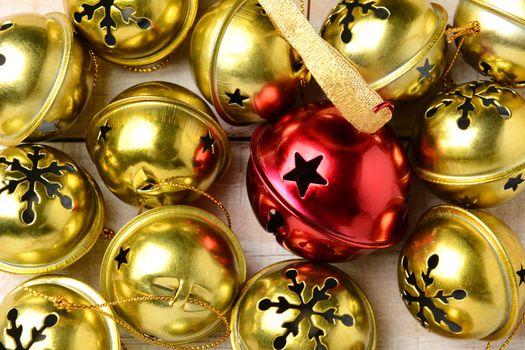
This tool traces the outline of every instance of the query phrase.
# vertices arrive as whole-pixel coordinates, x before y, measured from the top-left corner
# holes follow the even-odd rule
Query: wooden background
[[[378,251],[367,257],[337,266],[348,273],[365,291],[374,309],[377,323],[378,349],[483,349],[486,343],[479,341],[465,341],[451,340],[433,334],[423,329],[407,311],[398,291],[396,273],[396,268],[400,244],[387,250]],[[150,74],[133,73],[101,61],[101,79],[93,94],[91,104],[72,131],[51,144],[64,150],[97,179],[103,191],[107,206],[106,226],[116,230],[137,214],[137,209],[121,202],[107,190],[101,181],[87,153],[83,138],[84,130],[91,116],[122,90],[140,82],[156,80],[165,80],[185,86],[198,93],[188,69],[188,39],[179,51],[174,62],[161,70]],[[249,139],[253,127],[236,128],[223,124],[231,138],[233,157],[229,172],[211,188],[211,193],[223,201],[233,216],[233,229],[240,240],[246,255],[249,276],[272,263],[294,257],[275,242],[273,236],[260,227],[251,211],[245,187],[245,172],[249,151]],[[99,288],[100,262],[108,242],[98,242],[92,251],[72,266],[61,273],[72,276]],[[44,14],[53,11],[63,11],[62,0],[0,0],[0,17],[15,13],[31,11]],[[525,243],[525,222],[520,214],[525,210],[525,196],[520,197],[491,211],[515,230],[521,241]],[[425,190],[419,182],[415,181],[410,202],[410,228],[424,210],[440,202]],[[337,0],[312,0],[311,11],[311,22],[318,29]],[[0,299],[28,277],[0,273]],[[455,68],[454,76],[458,82],[465,82],[479,77],[464,62],[459,62]],[[392,125],[404,140],[408,140],[410,123],[408,115],[398,115]],[[123,340],[130,350],[152,350],[161,348],[145,344],[123,332]],[[525,349],[525,328],[508,349]],[[452,17],[458,0],[436,0],[445,6]],[[200,14],[209,6],[213,0],[200,0]],[[217,212],[202,200],[194,204]],[[226,342],[219,349],[231,349],[230,344]]]

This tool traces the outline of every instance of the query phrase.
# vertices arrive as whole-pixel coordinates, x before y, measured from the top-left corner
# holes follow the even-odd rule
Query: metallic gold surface
[[[364,293],[355,282],[343,272],[329,265],[318,264],[302,260],[292,260],[277,263],[263,269],[254,276],[245,284],[232,313],[232,327],[231,342],[234,350],[271,349],[300,349],[304,350],[325,349],[376,349],[376,329],[373,311]]]
[[[221,117],[230,124],[239,125],[261,121],[261,117],[268,118],[279,116],[293,106],[300,90],[309,77],[301,59],[288,43],[280,36],[263,9],[256,0],[224,0],[216,3],[204,14],[197,24],[191,39],[190,56],[191,71],[201,92],[214,106]]]
[[[429,3],[425,0],[381,0],[373,2],[342,0],[329,14],[321,30],[321,36],[352,62],[368,83],[386,100],[396,101],[414,99],[422,96],[439,82],[446,67],[446,42],[445,31],[449,16],[441,5]]]
[[[98,350],[121,350],[118,330],[114,322],[93,310],[79,310],[72,312],[57,309],[53,303],[35,295],[23,289],[27,287],[50,296],[56,296],[60,295],[73,302],[88,305],[101,304],[105,302],[97,292],[87,285],[69,277],[54,275],[48,275],[35,278],[25,282],[16,288],[6,296],[0,305],[0,348],[15,349]],[[21,335],[16,335],[16,327],[21,327]],[[111,314],[111,310],[106,307],[101,310]],[[22,342],[17,346],[16,340]]]
[[[0,19],[0,145],[15,145],[24,140],[39,141],[50,139],[67,129],[74,123],[87,102],[93,86],[93,64],[89,52],[74,35],[72,26],[66,17],[59,13],[51,13],[46,16],[26,13],[13,15]]]
[[[229,312],[239,289],[246,277],[246,265],[241,246],[233,233],[224,223],[214,216],[200,209],[184,206],[166,206],[147,211],[134,219],[122,228],[110,244],[103,259],[101,274],[101,289],[108,300],[118,300],[138,297],[146,295],[160,295],[177,296],[175,302],[147,302],[114,306],[115,315],[129,325],[151,338],[158,339],[174,344],[182,344],[198,340],[210,334],[222,324],[215,314],[202,307],[187,302],[190,297],[204,301],[224,314]]]
[[[525,39],[525,3],[521,0],[460,0],[455,14],[454,25],[463,25],[474,20],[480,22],[481,28],[480,34],[474,37],[466,38],[461,50],[463,56],[467,62],[480,72],[502,83],[509,84],[520,87],[525,87]]]
[[[70,265],[86,253],[93,246],[102,230],[104,218],[104,205],[103,198],[94,180],[67,155],[60,151],[48,146],[23,145],[3,149],[0,153],[0,181],[2,185],[0,189],[0,270],[20,274],[40,274],[62,269]]]
[[[65,9],[78,32],[101,57],[116,64],[137,67],[149,66],[165,59],[183,43],[194,21],[197,12],[198,0],[69,0],[64,0]]]
[[[427,328],[441,335],[458,338],[471,338],[493,340],[509,335],[519,318],[525,295],[525,271],[523,267],[525,260],[524,250],[519,241],[510,228],[490,214],[479,211],[469,211],[450,205],[442,205],[429,209],[419,221],[414,233],[407,241],[402,250],[398,267],[398,281],[402,296],[410,312]]]
[[[230,160],[230,146],[227,136],[204,101],[187,89],[174,84],[163,82],[151,82],[137,85],[125,91],[118,96],[106,107],[94,116],[87,130],[86,141],[89,153],[96,166],[103,181],[116,196],[128,203],[138,205],[145,199],[145,205],[150,207],[191,201],[197,197],[198,193],[170,186],[163,186],[159,189],[156,185],[168,180],[195,187],[205,191],[227,170]]]
[[[497,205],[514,197],[523,190],[523,173],[525,169],[525,101],[511,88],[494,83],[480,81],[464,84],[436,96],[415,129],[413,142],[410,148],[409,156],[416,173],[434,193],[445,200],[467,207],[485,207]]]

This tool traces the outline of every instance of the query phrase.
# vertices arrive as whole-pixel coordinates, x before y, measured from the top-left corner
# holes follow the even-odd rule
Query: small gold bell
[[[442,205],[430,209],[421,217],[413,234],[406,242],[402,250],[398,267],[398,282],[402,297],[411,314],[425,327],[441,335],[457,338],[469,338],[493,340],[506,336],[513,328],[519,318],[520,310],[525,300],[525,258],[524,251],[519,241],[510,228],[490,214],[480,211],[469,211],[450,205]]]
[[[454,22],[455,26],[463,26],[473,21],[479,22],[481,31],[477,36],[466,37],[461,49],[462,55],[467,62],[481,73],[489,76],[499,82],[520,87],[525,86],[525,43],[523,39],[525,35],[525,2],[520,0],[514,1],[488,0],[460,0],[455,15]]]
[[[197,12],[198,0],[157,0],[153,1],[131,0],[64,0],[65,9],[78,32],[84,39],[101,57],[116,64],[134,67],[146,67],[167,59],[183,42],[193,24]]]
[[[166,206],[147,211],[132,220],[122,228],[111,242],[103,259],[101,273],[101,288],[106,298],[113,301],[138,297],[145,295],[160,296],[175,296],[176,300],[170,301],[114,305],[114,312],[120,320],[150,339],[155,339],[174,344],[183,344],[198,340],[210,334],[222,324],[216,314],[205,308],[191,303],[190,298],[201,300],[224,314],[229,312],[239,289],[246,277],[246,265],[242,248],[232,231],[216,217],[200,209],[184,206]]]
[[[68,129],[75,121],[86,104],[92,89],[94,66],[89,52],[80,42],[73,32],[73,28],[66,17],[59,13],[51,13],[46,16],[26,13],[13,15],[0,19],[0,146],[16,145],[24,140],[35,141],[47,140]]]
[[[256,122],[281,115],[293,106],[298,96],[299,91],[309,79],[307,71],[297,53],[279,34],[257,0],[222,0],[213,5],[198,22],[191,39],[190,62],[192,73],[201,92],[214,106],[221,117],[227,122],[234,125],[241,125]]]
[[[25,282],[9,293],[0,304],[0,349],[24,349],[89,350],[121,350],[119,333],[115,323],[107,317],[94,310],[61,310],[50,300],[44,297],[62,297],[69,302],[86,305],[93,305],[106,303],[101,296],[89,286],[79,281],[69,277],[52,275],[38,277]],[[108,307],[104,307],[100,310],[111,315],[112,311]]]
[[[107,106],[94,116],[87,130],[86,141],[89,153],[96,166],[103,181],[116,196],[127,203],[138,205],[144,199],[146,205],[151,207],[191,201],[199,195],[195,192],[180,189],[163,182],[172,181],[206,191],[228,168],[230,160],[230,146],[227,136],[204,101],[187,89],[174,84],[162,82],[151,82],[137,85],[128,89],[119,95]]]
[[[465,84],[454,88],[435,97],[415,131],[413,142],[408,153],[416,173],[435,194],[443,199],[465,207],[485,207],[497,205],[514,197],[523,190],[525,166],[525,100],[511,88],[491,82],[478,81]]]
[[[232,312],[232,325],[231,342],[234,350],[267,349],[300,349],[304,350],[335,349],[375,349],[376,341],[376,329],[373,311],[366,296],[356,283],[343,272],[332,266],[313,263],[303,260],[291,260],[277,263],[263,269],[247,281]]]
[[[448,18],[447,12],[442,6],[434,3],[430,4],[425,0],[380,0],[376,1],[342,0],[329,14],[321,30],[321,36],[352,62],[359,72],[376,91],[386,100],[395,101],[414,99],[422,96],[438,83],[446,67],[446,50],[447,46],[445,34]]]
[[[66,154],[52,147],[26,144],[14,147],[9,147],[0,151],[0,216],[0,270],[20,274],[39,274],[59,270],[70,265],[81,257],[93,246],[102,230],[104,218],[104,204],[102,195],[93,179]]]

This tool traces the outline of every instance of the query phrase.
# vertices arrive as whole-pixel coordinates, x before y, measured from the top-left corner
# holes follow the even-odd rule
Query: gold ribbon
[[[347,120],[360,131],[371,133],[375,132],[390,120],[392,116],[392,110],[388,108],[376,108],[380,106],[385,106],[383,99],[373,90],[369,86],[353,65],[336,50],[319,36],[304,16],[291,0],[259,0],[270,19],[281,34],[299,54],[307,67],[327,96]]]

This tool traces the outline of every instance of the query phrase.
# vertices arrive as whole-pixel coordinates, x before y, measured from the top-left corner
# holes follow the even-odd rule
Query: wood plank
[[[395,270],[397,263],[400,245],[380,251],[364,258],[337,266],[350,274],[367,294],[375,310],[378,329],[378,349],[482,349],[485,343],[478,341],[455,341],[427,332],[408,313],[399,295]],[[233,217],[233,229],[239,238],[246,254],[249,276],[271,263],[295,257],[275,242],[274,238],[260,227],[251,211],[244,183],[245,170],[249,153],[248,142],[232,142],[232,164],[227,174],[212,187],[211,193],[223,201]],[[160,71],[149,74],[140,74],[128,72],[107,63],[102,63],[103,81],[97,86],[88,110],[84,114],[74,130],[66,136],[72,138],[81,138],[91,115],[124,89],[136,83],[144,81],[164,79],[183,85],[197,92],[187,66],[187,42],[177,55],[174,62]],[[106,225],[116,230],[136,215],[136,209],[121,202],[106,189],[87,154],[84,143],[78,142],[58,143],[51,144],[66,151],[96,178],[102,189],[107,205]],[[98,242],[92,251],[78,262],[61,273],[80,279],[99,289],[100,264],[107,242]],[[0,1],[0,12],[2,16],[11,13],[29,11],[44,13],[52,11],[62,11],[62,2],[58,0],[18,0],[14,1]],[[523,195],[517,199],[490,211],[497,215],[516,231],[521,241],[525,243],[525,221],[518,215],[525,210],[525,198]],[[422,212],[440,201],[427,192],[420,183],[416,180],[410,200],[410,228]],[[336,4],[337,0],[313,1],[311,21],[318,29],[332,6]],[[28,277],[0,273],[0,298]],[[409,127],[417,114],[412,112],[395,119],[396,130],[402,135],[410,135]],[[458,82],[475,79],[477,75],[463,63],[459,63],[454,75]],[[123,339],[130,350],[152,350],[161,348],[148,345],[123,333]],[[248,137],[253,127],[237,128],[225,126],[231,137]],[[525,331],[522,332],[508,349],[524,349]],[[195,205],[219,214],[215,207],[200,199]],[[441,0],[451,15],[458,0]],[[214,0],[200,0],[202,12]],[[224,344],[218,349],[231,349],[230,344]],[[309,96],[315,96],[316,92],[311,92]]]

